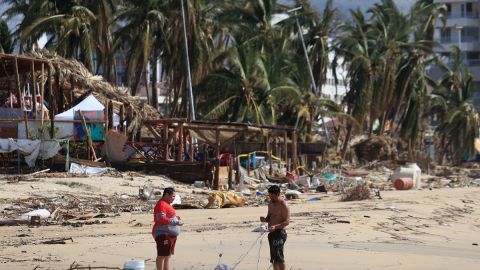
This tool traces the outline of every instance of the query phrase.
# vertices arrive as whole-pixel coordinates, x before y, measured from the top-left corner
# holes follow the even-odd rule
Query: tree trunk
[[[351,136],[353,128],[353,125],[349,123],[347,127],[347,134],[346,134],[344,143],[341,154],[342,160],[345,159],[346,154],[348,147],[348,146]]]

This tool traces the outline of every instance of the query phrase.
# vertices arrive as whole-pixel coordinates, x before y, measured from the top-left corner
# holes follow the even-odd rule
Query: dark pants
[[[276,230],[268,234],[268,242],[269,240],[271,262],[274,263],[283,263],[284,261],[284,253],[283,255],[284,243],[285,243],[287,238],[287,234],[285,230],[281,229],[282,230]]]

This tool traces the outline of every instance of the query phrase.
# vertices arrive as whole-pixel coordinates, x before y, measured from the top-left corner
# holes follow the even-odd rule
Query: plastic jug
[[[421,170],[419,166],[415,163],[408,163],[407,162],[406,167],[413,170],[414,175],[413,180],[415,184],[415,188],[417,189],[421,189]]]

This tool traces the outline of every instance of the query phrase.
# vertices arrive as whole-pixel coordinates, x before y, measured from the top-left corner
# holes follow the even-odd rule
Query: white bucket
[[[124,265],[123,270],[144,270],[145,268],[145,262],[144,260],[140,260],[133,259],[125,261]]]

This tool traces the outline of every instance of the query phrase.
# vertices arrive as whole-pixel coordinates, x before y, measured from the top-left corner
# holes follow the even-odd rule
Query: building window
[[[479,37],[479,28],[475,27],[464,27],[462,31],[462,42],[469,42],[478,41]]]
[[[441,32],[441,42],[443,43],[447,43],[451,42],[451,28],[446,28],[442,31]]]

